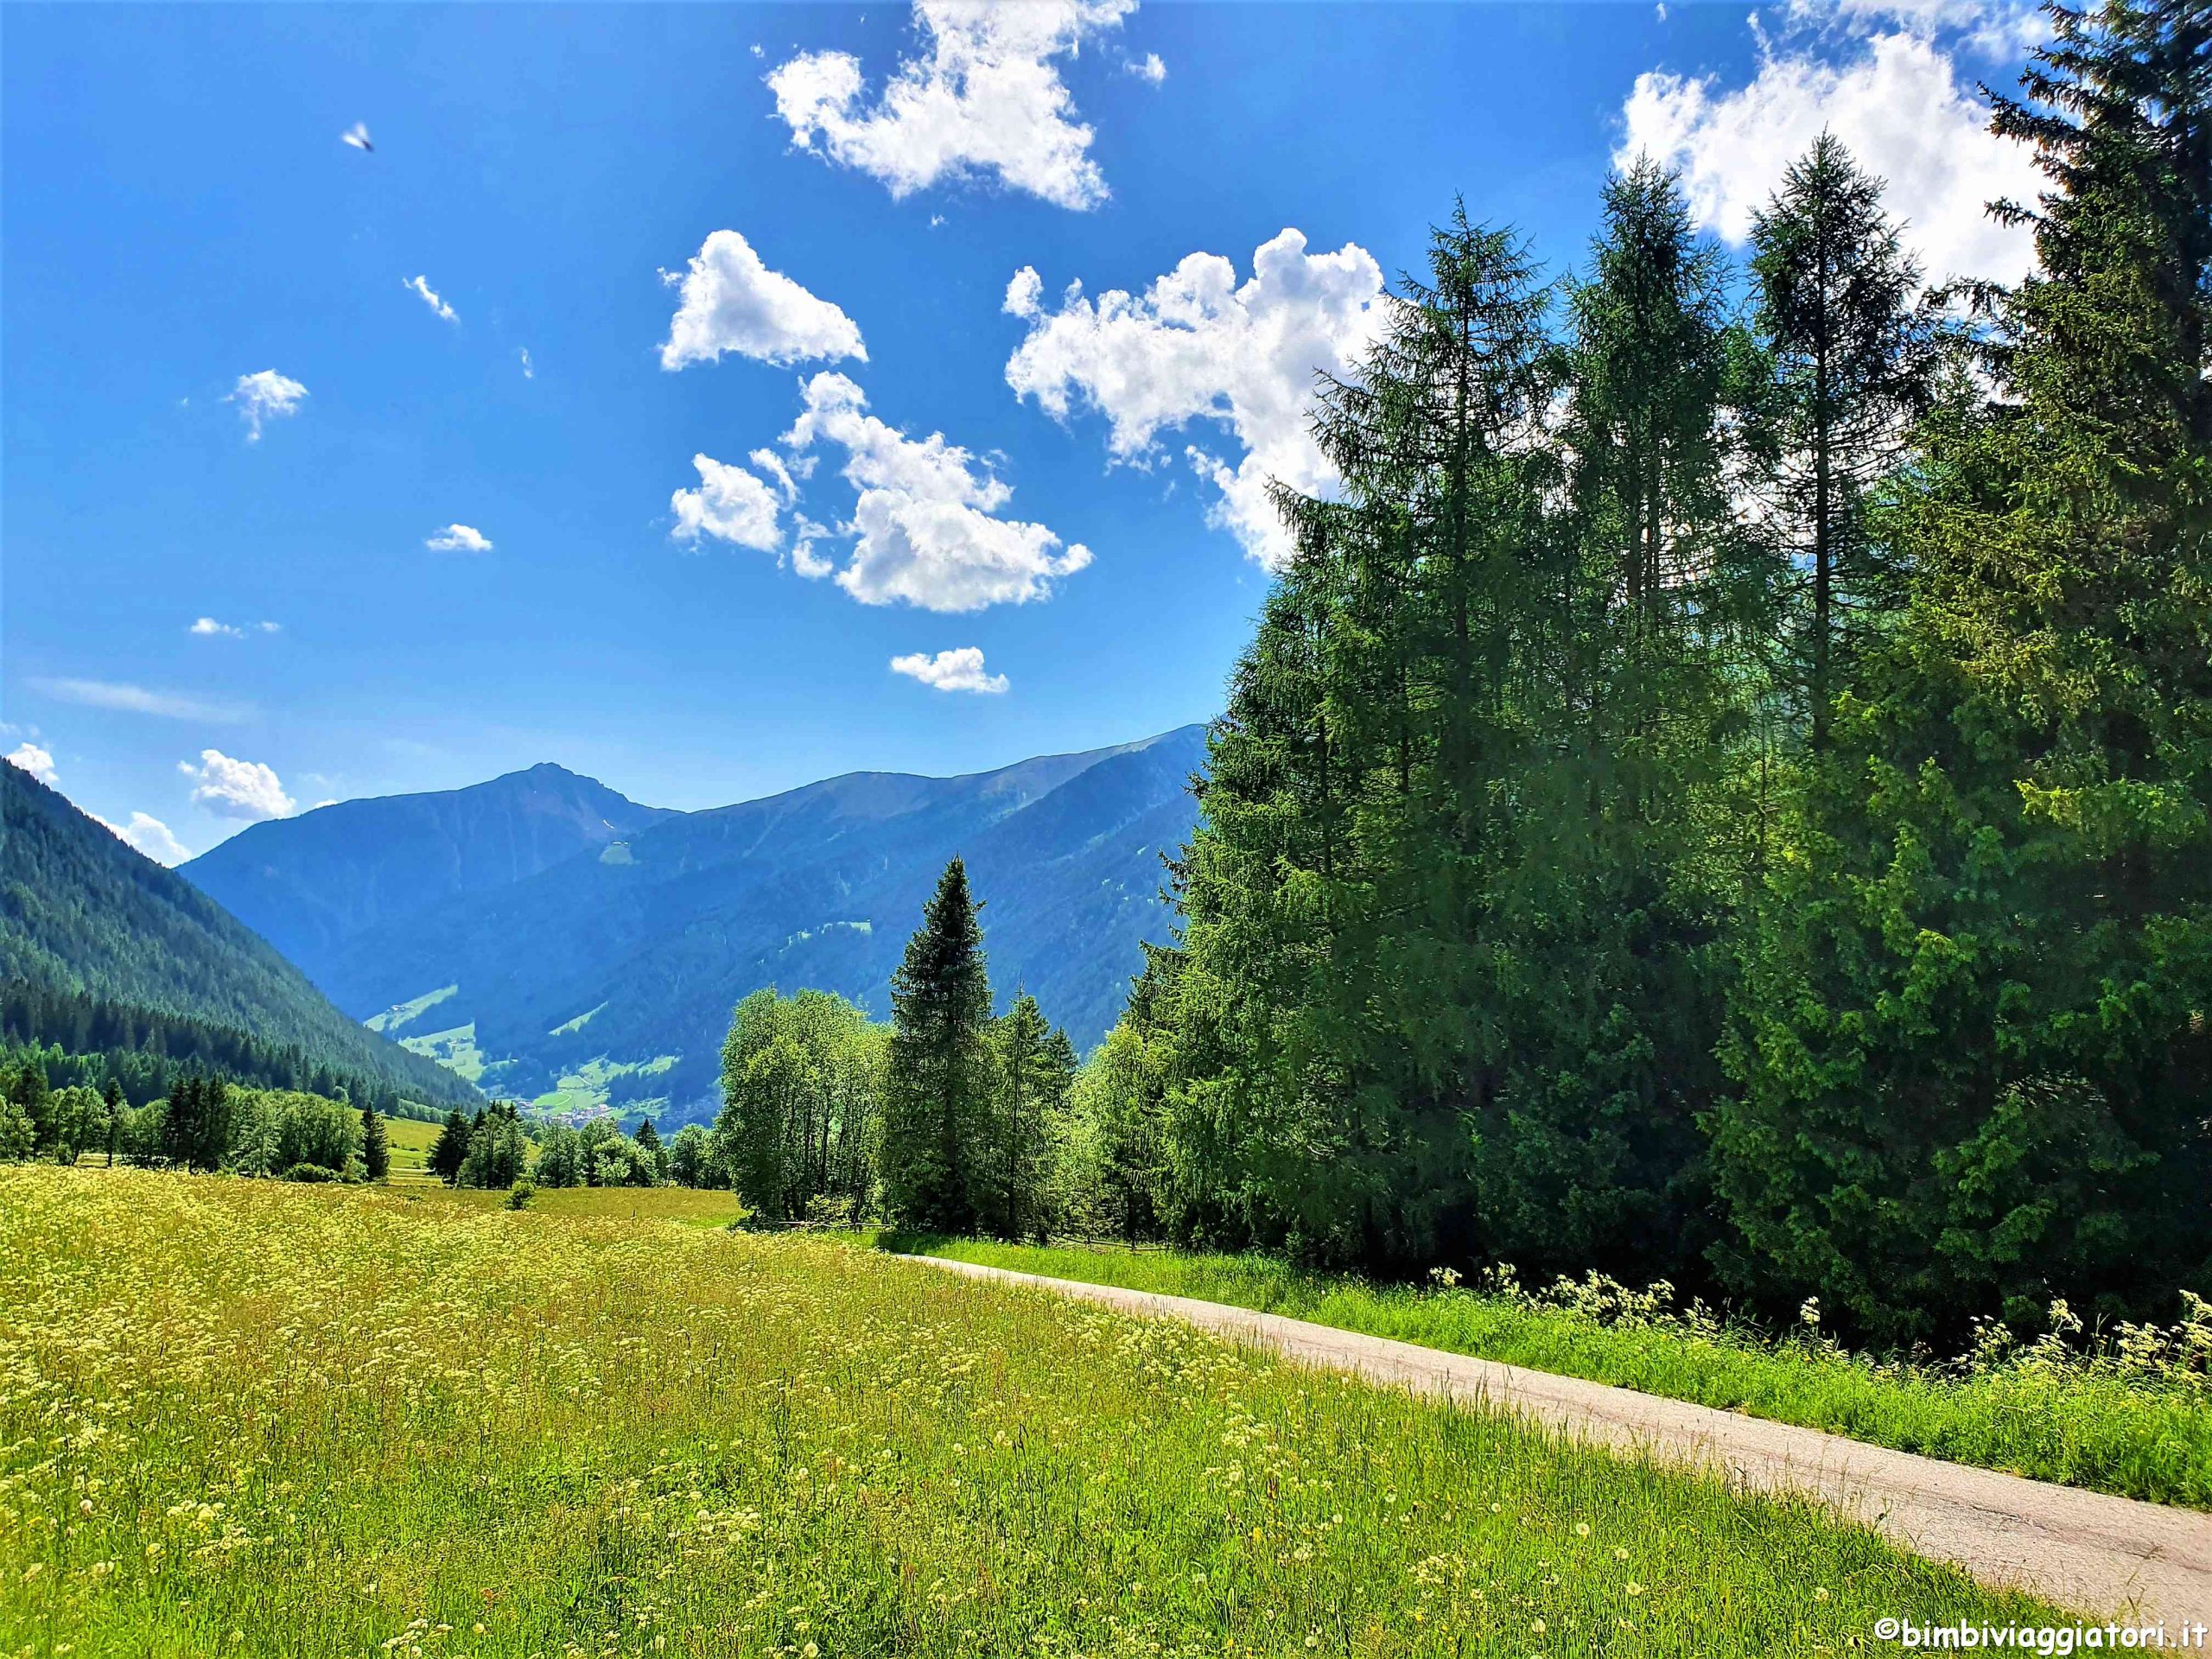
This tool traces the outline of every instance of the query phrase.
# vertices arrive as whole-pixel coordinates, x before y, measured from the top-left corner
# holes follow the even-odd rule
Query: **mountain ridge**
[[[59,793],[12,765],[0,765],[0,978],[115,1005],[181,1016],[237,1031],[264,1043],[301,1050],[415,1099],[450,1103],[474,1099],[475,1090],[347,1018],[269,943],[195,886],[133,849]]]
[[[1187,779],[1203,762],[1205,727],[1189,726],[1128,743],[1030,759],[948,778],[885,771],[849,772],[756,799],[652,819],[506,882],[444,896],[435,906],[403,906],[317,948],[316,982],[354,1018],[376,1019],[410,1046],[439,1057],[496,1092],[524,1094],[552,1109],[582,1105],[703,1110],[711,1099],[720,1039],[733,1002],[762,984],[835,989],[885,1017],[889,976],[945,858],[963,853],[981,895],[995,985],[1029,988],[1082,1046],[1104,1034],[1142,962],[1141,940],[1165,941],[1172,919],[1160,899],[1162,855],[1185,839],[1195,812]],[[256,858],[282,860],[281,824]]]
[[[669,809],[643,806],[593,779],[548,761],[455,790],[366,798],[327,804],[286,819],[256,823],[180,868],[181,874],[272,943],[320,985],[328,953],[341,939],[364,929],[523,878],[588,848],[601,847],[674,813]]]

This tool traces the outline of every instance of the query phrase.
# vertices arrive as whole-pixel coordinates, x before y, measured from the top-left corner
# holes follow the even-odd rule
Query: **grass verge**
[[[1264,1256],[1010,1245],[982,1241],[885,1236],[883,1246],[1058,1277],[1230,1304],[1818,1429],[1931,1457],[2165,1503],[2212,1510],[2212,1399],[2201,1374],[2130,1374],[2111,1366],[2044,1364],[2017,1353],[1976,1367],[1883,1363],[1817,1341],[1773,1342],[1726,1327],[1695,1330],[1684,1319],[1608,1319],[1576,1309],[1467,1290],[1379,1287],[1350,1277],[1305,1272]]]
[[[0,1630],[10,1651],[99,1655],[704,1656],[1099,1656],[1837,1653],[1865,1643],[1876,1618],[2047,1624],[2051,1611],[1908,1556],[1800,1503],[1734,1497],[1719,1483],[1617,1460],[1492,1415],[1448,1409],[1280,1365],[1185,1329],[898,1263],[839,1243],[416,1202],[393,1193],[143,1172],[0,1168]]]

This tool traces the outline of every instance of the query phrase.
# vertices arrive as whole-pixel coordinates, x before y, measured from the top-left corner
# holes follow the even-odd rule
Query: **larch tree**
[[[1755,474],[1773,532],[1801,575],[1802,597],[1791,608],[1783,677],[1802,709],[1812,747],[1827,747],[1832,699],[1847,681],[1847,658],[1859,640],[1902,603],[1902,575],[1884,541],[1870,533],[1867,510],[1873,493],[1906,458],[1916,419],[1929,404],[1936,338],[1919,299],[1920,271],[1901,245],[1899,226],[1883,212],[1881,181],[1859,168],[1841,143],[1826,131],[1786,170],[1780,188],[1751,221],[1754,324],[1768,359],[1770,384],[1751,423]]]

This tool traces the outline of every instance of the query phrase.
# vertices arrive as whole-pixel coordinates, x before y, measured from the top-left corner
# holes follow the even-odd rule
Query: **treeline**
[[[1754,219],[1747,270],[1693,232],[1677,180],[1647,162],[1613,177],[1585,267],[1548,282],[1516,236],[1454,215],[1395,294],[1361,372],[1325,390],[1316,432],[1345,483],[1338,500],[1279,496],[1295,541],[1212,735],[1198,830],[1173,871],[1183,923],[1095,1065],[1102,1201],[1137,1230],[1395,1271],[1470,1262],[1673,1278],[1785,1309],[1808,1295],[1876,1337],[1910,1340],[1993,1312],[2031,1319],[2053,1295],[2119,1313],[2212,1283],[2212,133],[2207,11],[2181,0],[2119,0],[2091,20],[2064,10],[1994,130],[2034,148],[2048,192],[1992,211],[2032,228],[2040,268],[2009,292],[1980,286],[1927,299],[1876,181],[1824,136]]]
[[[511,1189],[521,1181],[531,1187],[652,1186],[665,1184],[671,1179],[671,1160],[651,1119],[643,1121],[634,1138],[624,1136],[613,1118],[596,1118],[579,1128],[525,1125],[515,1103],[494,1101],[472,1116],[454,1109],[425,1160],[429,1172],[453,1186]]]
[[[963,861],[956,856],[945,869],[892,982],[893,1020],[880,1026],[842,996],[811,989],[788,998],[766,988],[738,1003],[722,1052],[722,1107],[711,1130],[687,1126],[669,1141],[669,1174],[684,1185],[734,1188],[753,1216],[764,1222],[842,1225],[880,1216],[904,1227],[940,1232],[989,1232],[1014,1238],[1063,1228],[1059,1156],[1077,1064],[1072,1045],[1025,992],[996,1016],[977,910]]]
[[[31,1060],[42,1065],[54,1087],[81,1084],[103,1092],[111,1081],[134,1107],[167,1096],[179,1078],[218,1073],[253,1087],[352,1098],[386,1116],[436,1121],[435,1106],[404,1097],[393,1084],[315,1059],[297,1047],[268,1042],[233,1027],[15,979],[0,982],[0,1068],[13,1070]]]
[[[87,1154],[104,1154],[109,1163],[312,1181],[382,1181],[390,1174],[389,1146],[383,1116],[373,1106],[296,1090],[243,1088],[216,1074],[179,1075],[164,1097],[134,1107],[113,1077],[99,1088],[81,1081],[54,1084],[36,1058],[0,1067],[0,1161],[41,1160],[73,1166]]]

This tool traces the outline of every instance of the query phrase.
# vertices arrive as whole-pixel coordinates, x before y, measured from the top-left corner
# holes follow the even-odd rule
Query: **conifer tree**
[[[384,1119],[372,1104],[365,1104],[360,1110],[362,1153],[365,1178],[370,1183],[385,1182],[390,1174],[390,1152],[388,1133]]]
[[[974,1230],[992,1176],[982,1165],[982,1143],[990,1109],[991,1083],[987,1040],[991,1001],[976,905],[970,895],[964,863],[956,855],[945,868],[892,982],[893,1023],[879,1163],[886,1210],[895,1224],[954,1234]]]
[[[449,1185],[455,1185],[467,1156],[473,1131],[470,1119],[457,1107],[450,1109],[440,1135],[429,1153],[426,1162],[430,1173]]]
[[[34,1148],[40,1153],[47,1152],[54,1142],[54,1127],[52,1122],[51,1092],[47,1068],[43,1063],[36,1059],[25,1061],[17,1070],[10,1084],[10,1097],[30,1125]]]
[[[105,1082],[103,1092],[105,1116],[102,1134],[109,1166],[112,1167],[117,1160],[124,1121],[127,1108],[125,1096],[121,1084],[111,1076]]]
[[[1833,697],[1848,681],[1838,677],[1859,638],[1902,602],[1900,575],[1883,543],[1868,532],[1867,510],[1872,491],[1904,461],[1915,420],[1929,404],[1935,337],[1916,302],[1920,271],[1901,246],[1898,226],[1883,213],[1881,181],[1859,168],[1839,140],[1823,131],[1806,155],[1789,166],[1776,194],[1751,221],[1757,324],[1772,379],[1753,424],[1754,453],[1774,531],[1802,572],[1802,598],[1792,609],[1786,678],[1807,711],[1811,747],[1826,747]]]
[[[1017,1240],[1043,1229],[1042,1205],[1051,1121],[1065,1099],[1068,1076],[1052,1039],[1065,1035],[1052,1032],[1034,997],[1024,991],[1007,1014],[995,1022],[994,1106],[988,1152],[992,1198],[985,1220],[1001,1236]]]
[[[1694,233],[1676,179],[1646,161],[1610,179],[1586,276],[1570,285],[1562,360],[1567,474],[1553,650],[1541,637],[1527,658],[1527,762],[1506,776],[1482,880],[1488,987],[1466,1014],[1490,1059],[1461,1096],[1472,1142],[1472,1254],[1548,1269],[1677,1270],[1697,1252],[1697,1116],[1720,1081],[1711,1054],[1721,1019],[1716,943],[1731,894],[1726,793],[1743,707],[1733,664],[1770,575],[1738,537],[1726,492],[1729,403],[1738,396],[1744,343],[1729,325],[1719,251]]]
[[[668,1158],[652,1120],[647,1117],[641,1119],[639,1127],[633,1138],[641,1157],[652,1167],[653,1184],[665,1183],[668,1173]]]

